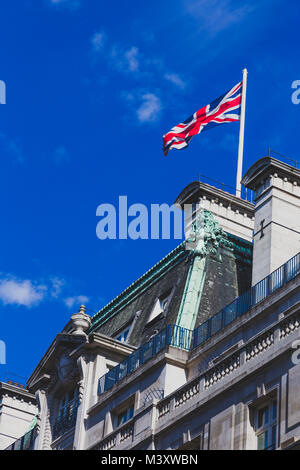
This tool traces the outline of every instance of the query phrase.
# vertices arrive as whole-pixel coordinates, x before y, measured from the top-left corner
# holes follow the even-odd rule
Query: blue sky
[[[247,65],[248,77],[244,169],[266,154],[268,147],[299,160],[299,125],[300,107],[291,103],[292,82],[300,78],[298,33],[300,10],[297,1],[267,0],[253,1],[217,0],[154,0],[150,2],[86,0],[12,0],[1,3],[0,58],[0,77],[7,85],[7,105],[0,105],[1,231],[0,297],[1,317],[0,339],[7,344],[7,365],[0,365],[0,379],[9,378],[22,382],[31,372],[55,336],[83,301],[92,312],[98,310],[179,243],[175,240],[99,240],[96,236],[96,207],[102,203],[117,204],[119,195],[127,195],[129,204],[172,203],[183,188],[201,173],[231,185],[235,184],[238,137],[238,124],[224,125],[194,138],[189,148],[183,151],[172,150],[166,158],[162,152],[162,135],[173,126],[229,89],[241,79],[241,70]]]

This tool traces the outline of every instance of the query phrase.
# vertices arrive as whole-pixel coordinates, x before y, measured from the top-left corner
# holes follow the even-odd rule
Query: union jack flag
[[[164,155],[167,155],[169,151],[174,148],[178,149],[182,149],[188,146],[192,138],[196,135],[217,125],[232,122],[239,121],[241,108],[243,82],[241,82],[236,85],[228,92],[221,96],[210,104],[200,109],[185,121],[172,128],[168,133],[163,136],[163,149]],[[233,113],[234,109],[237,112]]]

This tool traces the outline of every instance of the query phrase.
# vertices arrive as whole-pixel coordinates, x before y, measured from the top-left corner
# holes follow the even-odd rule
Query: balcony
[[[64,408],[64,412],[57,417],[53,427],[53,441],[75,426],[76,422],[78,406],[79,406],[78,400],[74,400],[69,402],[67,406]]]

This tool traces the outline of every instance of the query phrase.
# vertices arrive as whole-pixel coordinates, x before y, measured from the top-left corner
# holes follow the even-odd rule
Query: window
[[[130,326],[127,327],[127,328],[123,330],[119,333],[118,334],[115,338],[117,340],[121,342],[126,342],[127,340],[128,334],[129,336]]]
[[[78,389],[76,388],[69,392],[64,395],[59,402],[58,412],[57,417],[54,424],[53,431],[53,435],[54,439],[55,439],[74,426],[75,426],[78,406],[79,405],[78,396]]]
[[[130,420],[133,416],[134,412],[134,406],[133,404],[121,412],[116,415],[116,425],[117,427],[125,423]]]
[[[273,400],[256,410],[256,425],[257,447],[258,450],[274,450],[276,447],[277,425],[277,400]]]
[[[153,320],[159,316],[164,312],[165,312],[168,306],[171,295],[171,292],[168,292],[168,294],[164,295],[156,300],[156,301],[153,308],[148,320],[147,323],[149,323]]]
[[[78,389],[76,388],[70,392],[66,393],[60,401],[59,404],[59,408],[58,417],[70,416],[73,413],[74,409],[78,407]]]

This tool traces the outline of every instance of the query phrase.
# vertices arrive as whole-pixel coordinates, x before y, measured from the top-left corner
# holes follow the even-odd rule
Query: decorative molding
[[[86,309],[84,305],[81,305],[78,313],[76,313],[71,316],[71,320],[73,324],[74,328],[72,335],[78,335],[82,336],[87,337],[86,331],[88,330],[91,325],[91,317],[87,314],[86,313]]]
[[[83,400],[85,387],[85,382],[87,367],[87,361],[85,357],[84,356],[80,356],[77,360],[77,365],[79,372],[80,379],[78,383],[78,390],[79,404],[81,404]]]
[[[190,236],[186,243],[186,249],[190,251],[191,259],[191,263],[187,277],[184,291],[176,323],[178,326],[193,330],[195,326],[206,276],[206,257],[210,255],[216,255],[220,247],[224,247],[233,252],[233,243],[229,241],[226,233],[220,225],[215,219],[212,213],[207,210],[203,209],[198,211],[197,216],[192,225],[192,230]]]
[[[205,209],[198,211],[195,221],[192,224],[192,229],[190,237],[187,241],[187,249],[194,251],[194,255],[202,256],[206,256],[210,254],[216,255],[220,247],[224,247],[233,252],[233,243],[228,238],[227,234],[216,220],[211,212]]]

